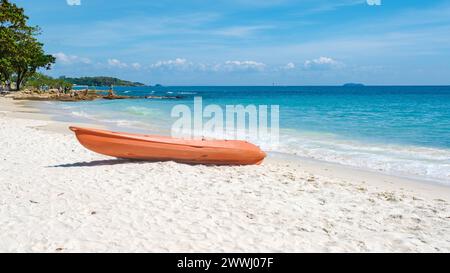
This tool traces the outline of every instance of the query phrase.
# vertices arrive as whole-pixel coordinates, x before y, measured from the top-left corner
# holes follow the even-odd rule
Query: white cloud
[[[89,64],[91,63],[91,60],[87,58],[77,56],[73,55],[68,55],[64,53],[60,52],[53,54],[53,55],[59,63],[66,65],[74,64],[78,63]]]
[[[66,0],[67,4],[71,6],[80,6],[81,4],[81,0]]]
[[[160,69],[184,69],[192,65],[192,63],[188,62],[186,59],[182,58],[177,58],[173,60],[167,60],[159,61],[155,63],[150,66],[151,68]]]
[[[249,71],[262,71],[266,69],[267,65],[263,63],[249,60],[243,61],[236,60],[217,63],[191,62],[184,58],[175,58],[177,59],[159,61],[148,66],[152,69],[168,70],[197,71],[205,72],[210,71],[216,72]]]
[[[289,70],[297,68],[296,67],[296,65],[292,62],[287,63],[284,67],[283,65],[283,69]]]
[[[132,62],[131,67],[137,70],[141,69],[142,65],[139,63],[133,63]]]
[[[322,56],[316,59],[310,60],[305,61],[304,66],[305,69],[312,70],[324,70],[336,68],[339,68],[343,66],[343,64],[331,58]]]
[[[236,60],[234,61],[227,61],[222,65],[218,68],[222,68],[229,71],[240,70],[253,70],[260,71],[265,69],[266,65],[265,63],[248,60],[246,61],[240,61]]]
[[[127,68],[128,66],[128,64],[124,63],[117,59],[110,59],[108,60],[108,64],[110,67],[123,68]]]

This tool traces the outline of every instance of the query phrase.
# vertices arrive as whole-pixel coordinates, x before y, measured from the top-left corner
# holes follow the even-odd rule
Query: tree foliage
[[[26,82],[24,86],[31,87],[37,89],[42,89],[46,87],[50,89],[58,89],[69,90],[72,88],[72,84],[62,79],[56,79],[41,73],[36,72],[36,73],[29,77]]]
[[[51,55],[45,54],[42,43],[39,42],[36,37],[41,32],[37,26],[27,26],[28,17],[25,14],[24,10],[8,0],[0,0],[0,82],[10,82],[14,77],[18,91],[25,80],[36,73],[39,68],[50,69],[51,65],[55,63],[55,58]]]

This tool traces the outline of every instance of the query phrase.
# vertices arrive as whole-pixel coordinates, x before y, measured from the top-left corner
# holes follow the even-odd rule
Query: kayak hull
[[[118,158],[154,161],[172,161],[193,164],[220,165],[248,165],[261,164],[266,155],[259,147],[245,141],[225,140],[186,140],[160,136],[133,134],[86,128],[76,127],[69,127],[75,133],[78,140],[84,147],[94,152],[105,155]]]

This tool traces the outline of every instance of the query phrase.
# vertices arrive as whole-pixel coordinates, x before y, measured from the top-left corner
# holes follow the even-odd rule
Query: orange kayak
[[[115,132],[103,130],[75,127],[70,127],[81,144],[88,149],[97,153],[118,158],[133,159],[155,161],[174,161],[183,163],[217,165],[250,165],[262,163],[266,155],[260,148],[250,143],[244,141],[230,140],[186,140],[154,135],[145,135]]]

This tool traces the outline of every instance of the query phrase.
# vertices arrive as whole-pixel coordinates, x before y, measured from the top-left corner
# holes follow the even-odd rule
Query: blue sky
[[[381,6],[371,6],[364,0],[188,0],[157,1],[137,0],[130,1],[108,0],[12,0],[25,8],[32,24],[40,25],[43,32],[40,39],[45,45],[47,51],[57,57],[57,63],[49,73],[53,76],[94,76],[107,75],[152,84],[159,83],[167,85],[269,85],[273,83],[283,85],[331,85],[349,82],[360,82],[368,84],[390,85],[405,84],[409,85],[450,84],[450,1],[381,0]]]

